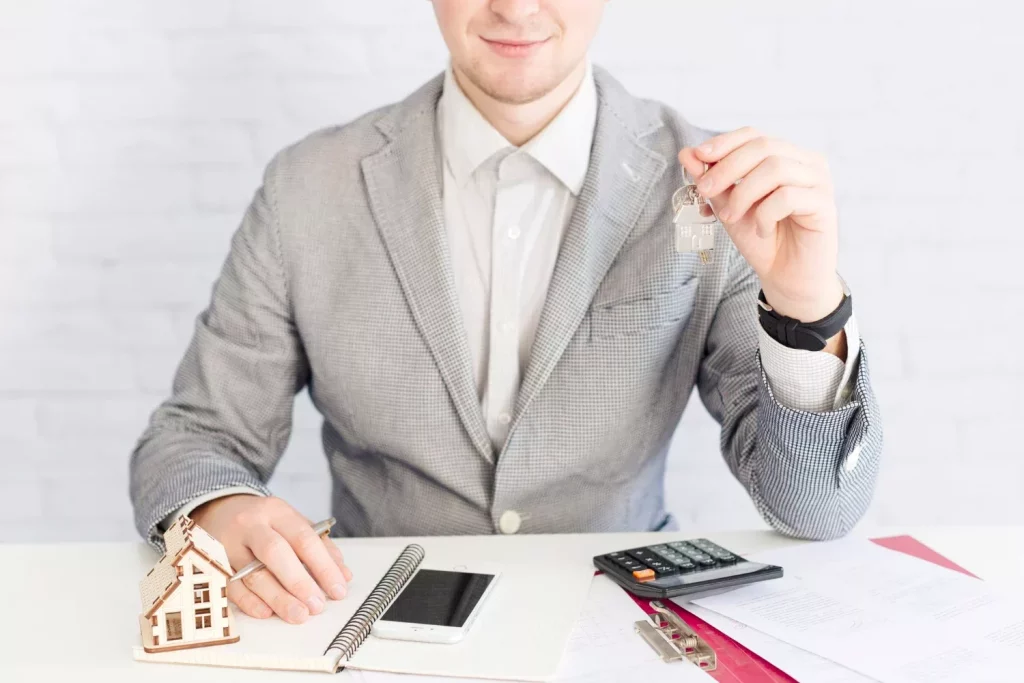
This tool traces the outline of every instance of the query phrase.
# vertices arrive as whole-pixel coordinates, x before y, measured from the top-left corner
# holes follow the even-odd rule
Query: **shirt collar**
[[[585,76],[576,92],[555,118],[539,133],[521,148],[545,167],[576,196],[581,191],[589,164],[590,156],[597,116],[597,94],[591,65],[588,59]]]
[[[520,149],[541,164],[576,196],[581,191],[588,166],[597,115],[597,95],[592,65],[588,58],[584,79],[576,92],[555,118],[539,133]],[[464,185],[478,168],[495,154],[512,146],[480,113],[459,87],[450,64],[446,70],[442,95],[438,104],[443,154],[458,184]]]

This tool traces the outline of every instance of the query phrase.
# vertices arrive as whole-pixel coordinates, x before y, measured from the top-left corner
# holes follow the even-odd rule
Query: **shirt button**
[[[510,424],[511,420],[511,415],[507,412],[501,412],[497,417],[500,424],[505,425]]]
[[[500,324],[499,328],[502,333],[506,334],[510,333],[513,329],[513,323],[507,321]]]
[[[501,516],[499,520],[499,530],[504,534],[512,535],[518,532],[521,526],[522,521],[520,515],[515,510],[506,510]]]
[[[521,233],[520,226],[514,225],[509,228],[507,235],[510,239],[514,240],[520,237]]]
[[[851,451],[847,457],[844,467],[847,472],[851,472],[856,468],[862,448],[862,444],[858,443]]]

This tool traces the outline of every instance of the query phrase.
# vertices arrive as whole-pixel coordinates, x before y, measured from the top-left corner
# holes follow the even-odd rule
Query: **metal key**
[[[702,263],[711,263],[715,229],[722,226],[711,205],[698,191],[696,185],[684,169],[683,173],[686,184],[675,192],[672,198],[676,236],[676,250],[681,253],[698,252]],[[705,163],[705,172],[709,169]]]

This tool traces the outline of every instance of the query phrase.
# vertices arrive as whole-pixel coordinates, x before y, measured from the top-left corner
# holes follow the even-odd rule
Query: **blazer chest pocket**
[[[627,335],[635,335],[654,330],[677,328],[688,320],[695,305],[699,278],[695,276],[671,290],[621,299],[614,302],[593,307],[591,311],[591,339],[609,338]]]

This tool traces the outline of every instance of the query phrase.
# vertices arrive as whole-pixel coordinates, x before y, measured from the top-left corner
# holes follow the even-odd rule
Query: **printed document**
[[[882,547],[865,540],[852,539],[767,551],[750,558],[783,566],[786,575],[781,579],[763,582],[694,601],[700,605],[799,648],[824,657],[864,675],[882,682],[955,681],[977,680],[995,683],[1021,680],[1020,661],[1024,651],[1024,603],[1019,596],[999,594],[979,580]]]

